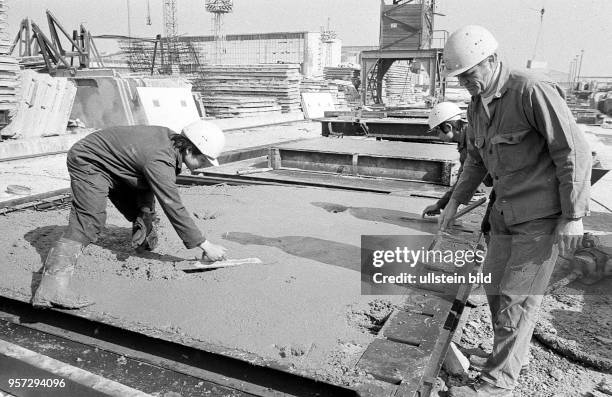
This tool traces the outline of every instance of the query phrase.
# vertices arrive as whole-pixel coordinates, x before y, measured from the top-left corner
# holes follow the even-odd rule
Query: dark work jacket
[[[69,151],[69,156],[77,156],[90,162],[103,172],[114,182],[140,191],[152,191],[163,210],[187,248],[195,248],[206,240],[182,203],[176,183],[176,177],[182,170],[182,157],[179,151],[174,148],[170,137],[175,134],[171,129],[159,126],[117,126],[97,131],[92,133],[75,144]]]
[[[452,197],[465,205],[487,172],[492,176],[494,189],[497,197],[495,207],[502,212],[506,223],[512,225],[561,213],[564,218],[578,218],[588,214],[590,194],[590,176],[592,164],[591,152],[583,134],[577,126],[560,90],[555,84],[542,80],[527,72],[511,70],[502,62],[499,80],[495,88],[495,94],[489,106],[490,118],[485,112],[480,96],[473,97],[468,108],[468,155]]]

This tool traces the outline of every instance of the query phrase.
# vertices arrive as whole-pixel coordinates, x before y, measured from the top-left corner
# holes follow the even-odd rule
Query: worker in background
[[[492,176],[496,200],[490,215],[491,236],[483,271],[492,275],[492,283],[485,286],[491,311],[494,334],[493,348],[478,379],[474,384],[450,388],[449,395],[454,397],[511,396],[522,366],[527,364],[531,337],[542,298],[559,253],[570,255],[580,245],[583,232],[582,217],[587,215],[590,194],[591,152],[557,86],[528,73],[511,69],[499,56],[497,42],[490,32],[479,26],[470,25],[459,29],[450,36],[444,48],[445,73],[449,76],[457,76],[460,84],[470,92],[472,98],[468,108],[468,153],[461,176],[440,219],[441,229],[447,229],[460,204],[466,204],[487,173]]]
[[[66,309],[77,309],[93,304],[90,300],[76,295],[68,287],[76,262],[84,247],[97,240],[106,220],[106,207],[108,198],[127,220],[133,223],[132,234],[132,247],[138,250],[153,250],[157,244],[155,204],[155,197],[187,249],[200,247],[207,258],[212,261],[224,259],[226,249],[207,240],[196,226],[182,202],[176,183],[176,178],[184,164],[191,170],[210,165],[218,166],[217,158],[225,145],[225,138],[220,128],[210,122],[198,120],[188,125],[178,134],[163,126],[138,126],[112,127],[94,132],[73,145],[67,155],[67,165],[71,180],[72,204],[68,226],[59,241],[51,248],[44,264],[42,280],[33,297],[32,304],[38,308],[56,307]]]
[[[461,165],[458,171],[457,179],[460,177],[467,154],[467,137],[466,132],[468,125],[467,121],[464,116],[465,112],[458,107],[455,103],[449,102],[442,102],[435,105],[432,109],[429,115],[428,122],[431,132],[438,133],[438,137],[445,142],[455,142],[460,156],[459,160]],[[423,210],[422,217],[438,215],[445,208],[451,197],[455,187],[454,184],[436,203],[428,206]],[[484,235],[488,237],[490,226],[488,222],[488,215],[495,199],[494,191],[492,191],[489,200],[487,211],[481,225],[481,229]],[[488,174],[483,182],[485,186],[492,186],[492,180]]]

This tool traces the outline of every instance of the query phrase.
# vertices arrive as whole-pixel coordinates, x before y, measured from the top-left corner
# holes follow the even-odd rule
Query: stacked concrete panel
[[[360,97],[356,89],[350,81],[342,80],[329,80],[312,78],[310,79],[304,79],[300,84],[300,89],[301,93],[330,93],[331,95],[337,110],[341,110],[355,108],[360,104]]]
[[[137,87],[172,88],[185,88],[191,90],[191,84],[183,78],[175,78],[147,76],[123,76],[109,69],[95,69],[79,71],[71,79],[78,87],[74,106],[72,110],[71,118],[80,120],[89,128],[102,128],[111,126],[122,125],[148,124],[148,120],[139,100]]]
[[[259,65],[210,65],[200,66],[201,73],[193,79],[194,90],[201,93],[207,114],[219,117],[241,117],[279,111],[277,105],[283,113],[295,112],[300,110],[300,84],[301,76],[298,64],[261,64]]]
[[[332,80],[342,80],[351,81],[354,79],[358,79],[360,75],[360,70],[355,68],[343,67],[324,67],[324,75],[325,79]]]
[[[58,135],[66,133],[67,125],[75,97],[76,91],[75,85],[66,78],[60,77],[52,77],[47,74],[41,74],[31,70],[25,70],[21,75],[21,85],[18,96],[18,102],[15,102],[14,115],[10,123],[2,131],[2,136],[25,138],[30,138],[43,136]]]
[[[6,0],[0,0],[0,129],[6,126],[11,118],[13,117],[17,106],[19,85],[19,67],[17,59],[9,54],[10,44],[10,40],[7,21],[7,7]],[[2,135],[7,135],[3,130]]]

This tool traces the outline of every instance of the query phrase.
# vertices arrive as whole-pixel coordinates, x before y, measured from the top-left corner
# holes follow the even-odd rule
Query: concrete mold
[[[211,241],[227,246],[230,258],[259,257],[264,263],[197,273],[185,273],[175,268],[175,264],[186,259],[193,259],[199,250],[186,250],[164,215],[161,220],[160,247],[153,253],[137,254],[130,249],[131,225],[109,204],[107,227],[98,242],[87,247],[79,261],[73,281],[75,289],[94,299],[98,303],[79,315],[107,319],[111,323],[152,335],[165,335],[184,342],[255,362],[274,363],[301,373],[338,384],[355,384],[364,374],[354,370],[354,365],[393,309],[405,299],[401,296],[363,296],[360,292],[360,238],[362,234],[430,234],[436,231],[436,223],[412,222],[432,200],[310,188],[268,187],[232,187],[220,186],[182,188],[182,198],[198,225]],[[0,229],[4,238],[0,243],[2,253],[0,287],[2,294],[29,299],[32,284],[50,247],[61,235],[67,222],[68,208],[46,212],[23,211],[0,217]]]

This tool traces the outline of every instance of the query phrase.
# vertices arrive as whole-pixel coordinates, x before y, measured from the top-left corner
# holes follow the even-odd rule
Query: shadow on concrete
[[[108,225],[104,229],[96,242],[92,244],[109,250],[115,254],[118,261],[125,261],[132,256],[165,262],[173,262],[182,261],[185,259],[169,255],[161,255],[154,252],[137,252],[131,246],[131,228]],[[24,235],[24,237],[36,250],[41,260],[41,265],[39,269],[32,273],[32,278],[31,289],[32,295],[39,285],[44,263],[50,250],[56,242],[60,239],[67,226],[52,225],[35,228]]]
[[[338,213],[347,212],[356,218],[369,221],[385,223],[408,228],[427,233],[436,234],[438,230],[437,222],[437,218],[428,218],[424,219],[418,214],[402,211],[379,208],[367,207],[349,207],[337,204],[324,202],[314,202],[310,203],[331,213]]]
[[[312,237],[300,236],[265,237],[250,233],[238,232],[231,232],[224,235],[224,239],[245,245],[263,245],[277,248],[291,255],[300,257],[331,265],[345,268],[359,272],[361,264],[361,255],[359,247],[351,245]]]

